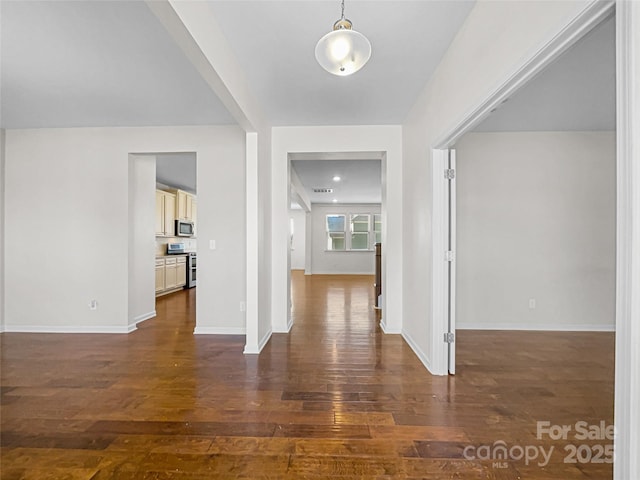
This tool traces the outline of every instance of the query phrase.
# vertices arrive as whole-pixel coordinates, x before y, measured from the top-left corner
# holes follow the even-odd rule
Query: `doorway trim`
[[[383,152],[383,240],[388,244],[383,259],[383,276],[384,314],[381,326],[386,333],[401,333],[402,323],[402,170],[402,127],[398,125],[380,126],[354,126],[276,127],[272,128],[272,168],[271,241],[272,261],[271,308],[272,328],[274,333],[287,333],[290,327],[289,292],[290,287],[288,266],[289,196],[290,187],[289,168],[289,153],[348,152]]]
[[[640,396],[640,354],[637,349],[640,342],[640,326],[637,321],[640,316],[640,102],[638,87],[640,80],[640,3],[633,1],[618,1],[616,8],[616,42],[617,190],[616,331],[615,358],[615,398],[614,415],[615,433],[614,480],[622,480],[640,477],[640,461],[637,454],[640,448],[640,414],[636,404]]]

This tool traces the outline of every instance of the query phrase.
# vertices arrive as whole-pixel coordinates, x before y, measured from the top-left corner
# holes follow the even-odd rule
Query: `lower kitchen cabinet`
[[[164,259],[156,259],[155,264],[155,290],[156,294],[165,290],[165,266]]]
[[[187,257],[182,255],[178,256],[156,258],[155,263],[155,278],[156,296],[163,295],[183,288],[186,284]]]
[[[186,278],[187,266],[186,257],[181,256],[177,258],[176,269],[177,281],[176,286],[184,287],[186,284]]]
[[[176,258],[165,258],[165,289],[169,290],[175,288],[177,285],[177,269]]]

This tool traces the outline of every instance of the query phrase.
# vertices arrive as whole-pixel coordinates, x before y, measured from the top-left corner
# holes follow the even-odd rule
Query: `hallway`
[[[195,290],[187,290],[158,299],[156,318],[144,322],[131,335],[45,334],[2,334],[2,439],[2,479],[237,479],[422,478],[437,479],[611,479],[610,463],[565,463],[567,444],[596,446],[607,441],[554,441],[537,437],[536,421],[573,425],[578,421],[613,423],[613,333],[458,331],[458,374],[454,377],[431,377],[399,335],[383,335],[378,327],[379,313],[373,309],[372,276],[306,276],[297,271],[292,274],[294,328],[289,334],[275,334],[260,356],[243,356],[244,336],[194,336]],[[525,458],[506,461],[464,459],[499,441],[512,446],[555,447],[548,465],[539,466],[542,456],[526,464]]]

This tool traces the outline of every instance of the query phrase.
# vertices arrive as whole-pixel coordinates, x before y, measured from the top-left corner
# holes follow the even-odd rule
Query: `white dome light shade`
[[[318,42],[315,49],[315,55],[318,62],[325,70],[335,75],[344,76],[352,74],[361,69],[367,62],[371,55],[371,44],[365,36],[358,32],[351,29],[341,28],[328,33],[321,38]]]

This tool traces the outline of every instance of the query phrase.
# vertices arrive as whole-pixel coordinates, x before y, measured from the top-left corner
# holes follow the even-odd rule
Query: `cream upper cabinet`
[[[167,191],[156,190],[156,236],[175,236],[176,202],[176,195]]]
[[[181,220],[185,220],[189,218],[187,210],[187,201],[188,193],[181,190],[176,190],[176,201],[177,199],[176,208],[176,217]]]
[[[164,195],[162,191],[156,190],[156,218],[155,222],[156,226],[156,236],[164,236],[165,234],[164,224],[165,220],[164,215]]]
[[[175,195],[168,193],[170,194],[165,195],[165,209],[164,213],[165,221],[165,236],[175,236],[175,209],[176,199]]]
[[[172,190],[176,196],[176,205],[175,209],[176,213],[176,219],[190,221],[194,221],[193,206],[195,200],[195,196],[185,191],[181,190]]]

